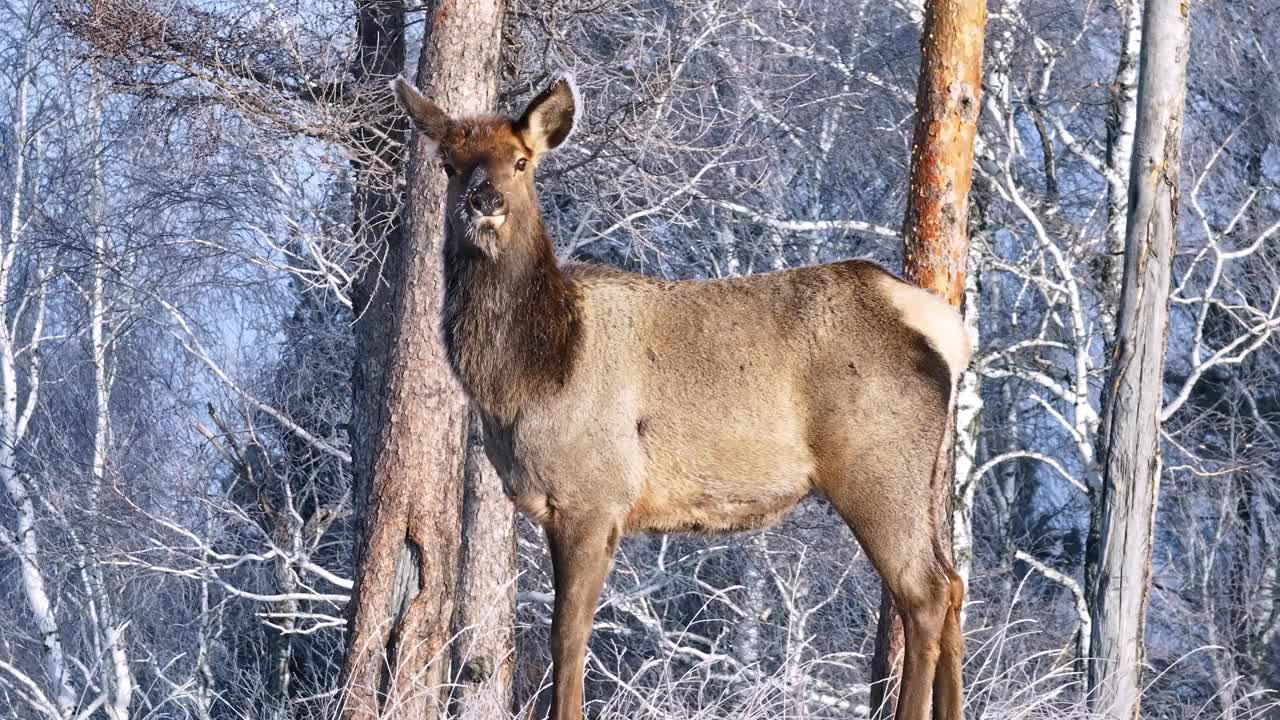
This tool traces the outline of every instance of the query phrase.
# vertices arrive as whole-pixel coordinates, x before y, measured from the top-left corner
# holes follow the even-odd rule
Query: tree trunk
[[[986,18],[986,0],[929,0],[925,9],[922,42],[922,56],[916,103],[917,111],[912,150],[911,176],[904,227],[904,277],[917,285],[932,290],[957,307],[962,304],[965,288],[965,271],[969,248],[967,229],[968,199],[972,173],[974,140],[980,108],[981,67]],[[882,583],[882,602],[872,666],[872,711],[884,717],[891,704],[883,701],[886,690],[894,683],[884,682],[899,672],[902,625]]]
[[[734,625],[734,643],[735,653],[742,666],[760,671],[764,670],[762,663],[764,655],[762,646],[765,614],[768,608],[767,582],[761,567],[765,561],[765,538],[756,534],[743,543],[739,554],[742,567],[740,583],[743,591],[742,609],[744,614]]]
[[[892,597],[882,580],[881,593],[874,648],[871,665],[870,714],[871,720],[888,720],[893,718],[900,681],[904,644],[902,621],[894,606]]]
[[[400,168],[402,146],[406,137],[407,120],[397,113],[391,96],[378,98],[382,106],[370,112],[364,127],[357,128],[354,142],[362,151],[353,162],[353,240],[372,251],[367,254],[374,259],[365,267],[352,290],[356,350],[352,373],[352,419],[349,426],[352,459],[354,516],[356,520],[355,567],[362,565],[366,513],[376,440],[386,414],[383,391],[390,344],[393,295],[400,285],[404,229],[392,173],[384,168]],[[368,86],[385,85],[405,68],[404,0],[364,0],[357,3],[357,27],[358,51],[352,70],[358,85]]]
[[[383,392],[389,356],[394,296],[401,282],[404,230],[394,189],[379,167],[399,168],[400,148],[406,136],[406,121],[396,118],[390,96],[355,134],[355,142],[364,152],[353,161],[353,239],[372,250],[371,261],[353,287],[352,296],[356,350],[352,370],[352,418],[349,426],[352,460],[353,507],[355,522],[354,565],[356,572],[348,616],[347,650],[340,687],[349,688],[345,708],[349,716],[377,715],[377,692],[385,689],[385,645],[394,610],[389,594],[366,586],[367,556],[370,551],[399,556],[399,548],[369,548],[369,537],[375,529],[371,515],[374,458],[379,435],[388,413]],[[357,0],[357,53],[351,68],[358,85],[384,84],[405,69],[404,0]],[[363,602],[374,606],[366,614],[381,612],[383,619],[369,618],[366,623],[387,625],[388,629],[362,632],[357,628]]]
[[[918,285],[934,291],[954,305],[962,305],[968,244],[967,228],[968,202],[973,162],[973,147],[980,107],[982,49],[986,18],[986,0],[932,0],[927,4],[922,43],[922,61],[916,102],[917,113],[912,150],[911,176],[904,230],[904,276]]]
[[[386,230],[387,258],[367,275],[361,295],[363,315],[356,333],[361,352],[354,374],[353,452],[358,493],[364,498],[344,676],[345,717],[439,717],[448,673],[448,643],[458,569],[466,415],[463,397],[448,369],[438,330],[443,293],[440,263],[443,232],[444,179],[424,143],[414,141],[409,152],[404,228]],[[444,0],[427,7],[429,26],[419,63],[419,86],[452,114],[491,112],[495,97],[501,2]],[[396,74],[403,65],[403,2],[362,3],[358,19],[363,73],[382,77]],[[387,222],[387,196],[367,186],[357,207],[367,223]],[[367,138],[379,157],[396,153],[395,145],[369,131]],[[378,129],[389,129],[391,138],[403,137],[402,120],[387,121]]]
[[[981,375],[973,370],[968,370],[962,374],[955,390],[955,451],[953,455],[953,492],[950,516],[950,537],[955,570],[968,588],[975,555],[973,519],[978,477],[973,476],[978,464],[981,418],[984,407],[981,392]],[[977,319],[979,294],[976,274],[967,278],[964,296],[966,304],[965,320],[971,339],[978,337],[979,325]],[[961,611],[962,626],[966,615]],[[974,265],[978,261],[975,252]]]
[[[1185,0],[1148,0],[1144,12],[1134,151],[1131,166],[1123,280],[1114,347],[1102,418],[1102,483],[1093,506],[1096,572],[1089,586],[1092,621],[1092,655],[1087,666],[1092,707],[1117,720],[1129,720],[1138,716],[1144,655],[1143,637],[1151,574],[1151,556],[1160,474],[1160,417],[1163,400],[1163,371],[1168,319],[1168,304],[1179,195],[1180,148],[1189,40],[1189,8]]]
[[[1117,314],[1123,280],[1125,237],[1128,215],[1130,172],[1137,110],[1138,67],[1142,36],[1143,0],[1124,0],[1119,4],[1123,22],[1119,60],[1113,82],[1109,90],[1109,106],[1106,128],[1106,154],[1107,212],[1101,270],[1099,321],[1102,332],[1105,356],[1110,357],[1114,349]],[[1095,551],[1099,543],[1094,534],[1099,529],[1097,522],[1092,522],[1087,540],[1084,572],[1086,588],[1093,586],[1099,570]],[[1087,473],[1091,493],[1100,493],[1101,469],[1096,467]],[[1089,654],[1091,638],[1083,635],[1079,637],[1077,659],[1083,663]],[[1095,459],[1104,455],[1103,439],[1100,431],[1095,439]]]
[[[107,223],[105,148],[102,137],[104,85],[95,72],[92,77],[88,110],[91,159],[90,166],[89,218],[92,224],[94,266],[88,301],[94,382],[95,415],[93,448],[90,467],[90,509],[95,518],[102,512],[103,489],[107,482],[108,461],[112,442],[111,425],[111,397],[115,376],[113,364],[114,338],[107,319],[111,309],[107,296],[106,275],[113,262],[109,255],[109,229]],[[91,540],[82,551],[84,566],[82,572],[90,593],[91,617],[97,620],[98,640],[110,658],[103,666],[103,679],[109,699],[102,707],[109,720],[128,720],[136,686],[127,650],[127,625],[118,622],[114,599],[108,588],[105,572],[96,555],[90,555],[97,542]]]
[[[478,424],[474,421],[466,459],[462,524],[462,542],[459,588],[454,624],[453,668],[455,675],[453,695],[453,716],[462,720],[487,720],[511,713],[514,663],[514,631],[516,588],[515,564],[516,556],[515,520],[511,503],[504,493],[501,480],[483,452]]]
[[[511,714],[514,698],[516,578],[517,546],[515,508],[506,495],[502,481],[484,453],[479,418],[473,418],[467,450],[462,516],[462,549],[457,606],[455,616],[453,662],[454,682],[452,716],[461,720],[486,720]],[[507,43],[498,41],[503,50],[498,71],[498,84],[505,88],[512,86],[518,73],[516,50]],[[502,38],[514,37],[518,30],[518,0],[506,0],[498,11],[503,20]]]

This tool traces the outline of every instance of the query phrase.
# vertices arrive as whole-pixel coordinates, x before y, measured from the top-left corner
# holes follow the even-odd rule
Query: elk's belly
[[[770,526],[778,521],[808,493],[808,488],[791,486],[783,493],[779,487],[768,497],[749,498],[740,496],[703,494],[690,497],[674,497],[662,492],[647,492],[641,496],[626,518],[626,532],[683,532],[717,534],[751,530]]]
[[[594,518],[607,515],[621,522],[626,532],[733,532],[759,528],[775,522],[812,490],[815,465],[802,420],[785,398],[766,398],[758,392],[720,409],[702,397],[689,404],[652,402],[661,411],[639,412],[634,397],[614,394],[599,406],[561,408],[553,405],[526,413],[515,428],[498,428],[486,422],[485,450],[504,481],[504,489],[524,513],[540,524],[557,512]]]
[[[626,519],[626,529],[636,532],[732,532],[759,528],[777,521],[811,490],[815,463],[807,439],[807,428],[784,386],[777,384],[746,388],[685,386],[686,402],[668,401],[656,406],[663,408],[637,423],[635,441],[641,473],[636,479],[635,500]]]
[[[812,489],[813,464],[806,448],[790,443],[771,442],[763,437],[748,447],[730,445],[714,448],[683,447],[669,455],[650,449],[638,495],[626,519],[626,529],[631,532],[675,532],[720,533],[757,529],[775,523]]]

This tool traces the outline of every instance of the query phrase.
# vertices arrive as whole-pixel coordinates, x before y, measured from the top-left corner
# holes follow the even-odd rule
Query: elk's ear
[[[572,132],[581,103],[572,80],[566,77],[557,80],[546,90],[532,100],[522,117],[514,123],[513,129],[537,156],[562,145]]]
[[[425,138],[436,147],[444,140],[452,124],[449,116],[402,77],[398,75],[392,82],[392,87],[399,102],[404,108]]]

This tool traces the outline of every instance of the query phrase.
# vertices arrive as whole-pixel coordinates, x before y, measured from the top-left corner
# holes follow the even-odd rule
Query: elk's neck
[[[558,268],[552,245],[539,218],[519,242],[506,243],[502,252],[492,258],[466,242],[445,242],[446,291],[443,332],[452,368],[470,397],[484,412],[500,420],[511,422],[525,405],[562,386],[571,368],[579,330],[577,293],[571,281]]]

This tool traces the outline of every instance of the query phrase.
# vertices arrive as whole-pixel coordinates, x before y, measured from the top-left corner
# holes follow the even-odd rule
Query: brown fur
[[[845,519],[890,588],[904,617],[906,653],[898,720],[925,718],[933,695],[935,719],[960,718],[960,647],[958,615],[964,587],[950,567],[942,521],[949,491],[946,474],[954,384],[970,354],[959,317],[948,305],[868,262],[851,261],[725,280],[672,282],[586,265],[559,266],[541,220],[531,177],[540,153],[564,141],[577,99],[556,85],[515,122],[490,117],[455,121],[406,88],[397,88],[414,118],[455,170],[447,201],[445,340],[454,372],[484,418],[486,451],[517,506],[544,526],[551,546],[556,588],[552,651],[555,667],[553,718],[581,719],[583,659],[594,607],[619,536],[637,532],[728,532],[768,526],[812,491],[825,496]],[[468,178],[481,171],[505,197],[507,212],[497,231],[479,230],[461,209]],[[530,163],[524,172],[514,169],[519,157]]]

